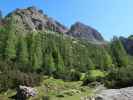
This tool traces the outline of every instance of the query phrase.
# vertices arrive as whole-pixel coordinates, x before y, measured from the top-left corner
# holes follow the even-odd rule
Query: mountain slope
[[[42,10],[39,10],[35,7],[29,7],[25,9],[17,9],[11,13],[6,16],[6,20],[7,19],[13,18],[15,22],[16,26],[21,27],[20,29],[24,28],[23,29],[22,32],[25,31],[31,32],[32,31],[42,31],[47,30],[45,29],[51,30],[55,32],[63,33],[68,35],[71,36],[81,39],[84,39],[89,41],[98,42],[103,42],[104,40],[100,33],[96,30],[95,29],[83,24],[79,22],[78,22],[73,25],[72,25],[70,29],[67,28],[63,25],[57,21],[51,18],[44,14]],[[19,29],[18,31],[20,31]]]
[[[6,16],[6,18],[8,18],[13,17],[17,24],[22,25],[20,26],[24,26],[24,29],[27,30],[32,31],[36,31],[40,30],[42,31],[46,29],[52,30],[56,32],[64,33],[68,30],[67,29],[64,25],[61,24],[57,21],[53,20],[53,19],[48,17],[47,15],[43,14],[43,11],[38,9],[35,7],[29,7],[25,9],[17,9],[11,13]]]
[[[75,37],[84,39],[92,41],[104,41],[104,40],[100,33],[96,30],[95,29],[88,26],[80,22],[77,22],[73,25],[72,25],[69,31],[68,33],[67,31],[67,34],[72,36]]]

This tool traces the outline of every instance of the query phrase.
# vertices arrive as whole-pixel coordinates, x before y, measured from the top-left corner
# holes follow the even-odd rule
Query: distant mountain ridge
[[[128,38],[120,37],[120,39],[122,42],[128,54],[133,55],[133,38],[131,37]]]
[[[96,29],[92,28],[91,27],[84,24],[80,22],[77,22],[73,25],[72,25],[70,29],[67,33],[68,35],[72,35],[71,36],[80,38],[92,41],[104,41],[103,36],[102,38],[101,33],[99,33]]]
[[[11,18],[9,17],[13,17],[15,20],[18,27],[21,27],[21,29],[23,28],[22,32],[25,31],[42,31],[47,29],[50,30],[57,32],[66,34],[70,36],[72,36],[76,38],[88,40],[94,42],[103,42],[104,40],[101,34],[102,33],[100,33],[95,29],[80,22],[77,22],[71,26],[71,28],[69,29],[65,26],[59,22],[55,20],[54,19],[49,17],[45,14],[44,14],[42,10],[37,9],[36,7],[32,6],[33,7],[29,7],[25,9],[17,9],[14,11],[8,14],[5,18],[6,19]]]

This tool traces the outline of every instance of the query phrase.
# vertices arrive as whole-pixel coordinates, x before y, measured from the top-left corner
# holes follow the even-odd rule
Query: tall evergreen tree
[[[65,40],[64,41],[64,58],[65,66],[72,68],[73,66],[73,60],[74,62],[73,57],[73,49],[71,41]]]
[[[64,63],[63,59],[60,54],[59,50],[54,50],[53,54],[54,58],[55,65],[57,73],[58,72],[63,72],[64,67]]]
[[[46,72],[50,75],[52,75],[54,71],[55,73],[56,70],[54,60],[52,56],[52,54],[45,54],[44,65],[44,70],[46,70]]]
[[[113,53],[113,58],[115,62],[117,65],[117,66],[122,67],[123,66],[127,66],[128,64],[128,57],[126,52],[120,40],[116,37],[114,37],[112,42],[111,45],[112,55]]]
[[[29,53],[30,57],[29,56],[31,64],[31,66],[34,67],[32,68],[36,70],[37,69],[41,68],[41,67],[43,63],[43,55],[42,50],[41,39],[40,34],[32,33],[29,38],[29,44],[28,42],[29,46],[29,51],[28,49]]]
[[[20,36],[18,41],[17,52],[17,58],[18,62],[20,62],[22,64],[28,64],[29,62],[29,57],[27,45],[26,41],[24,37]]]
[[[15,21],[12,17],[9,21],[8,30],[7,38],[6,41],[5,54],[4,54],[6,59],[8,60],[13,59],[11,60],[15,59],[16,55],[16,50],[17,38],[15,30],[16,26],[15,28]]]
[[[91,57],[88,57],[87,62],[87,69],[90,69],[91,70],[95,68],[95,66],[93,62],[90,58]]]
[[[38,68],[42,68],[41,67],[43,63],[43,54],[42,49],[41,36],[40,34],[39,34],[35,36],[35,53],[34,51],[35,58],[34,58],[36,63],[35,63],[34,67]]]
[[[103,66],[104,68],[102,69],[107,69],[112,66],[113,62],[111,57],[107,51],[103,48],[102,50],[103,54],[102,53],[103,59]]]
[[[7,33],[7,29],[4,27],[0,27],[0,57],[3,58],[5,46],[6,46],[6,41]]]

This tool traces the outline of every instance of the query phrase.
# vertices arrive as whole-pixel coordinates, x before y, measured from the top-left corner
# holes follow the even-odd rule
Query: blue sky
[[[69,26],[77,21],[80,21],[95,28],[100,32],[102,33],[103,37],[107,40],[111,39],[114,36],[112,35],[120,36],[124,36],[126,37],[132,34],[133,34],[133,0],[0,0],[0,8],[2,11],[4,15],[17,8],[23,8],[34,5],[41,9],[43,9],[46,14],[50,16],[64,24],[68,27],[71,27]]]

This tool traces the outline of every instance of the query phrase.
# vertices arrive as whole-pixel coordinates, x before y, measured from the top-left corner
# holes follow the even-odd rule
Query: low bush
[[[83,85],[86,85],[92,82],[99,81],[97,82],[101,82],[104,78],[106,75],[106,73],[102,71],[98,70],[89,70],[86,74],[84,80],[83,81]]]
[[[127,66],[129,67],[124,67],[115,69],[113,70],[109,73],[105,82],[106,86],[110,88],[119,88],[133,86],[133,67],[131,66]]]

